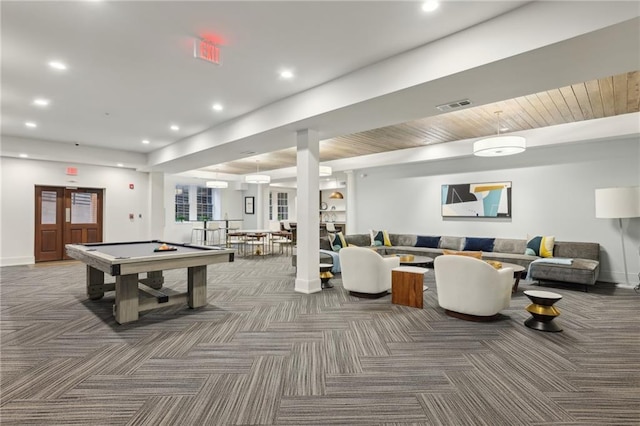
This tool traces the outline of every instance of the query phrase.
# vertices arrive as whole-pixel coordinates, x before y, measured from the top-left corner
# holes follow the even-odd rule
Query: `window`
[[[57,222],[56,216],[57,216],[57,191],[47,191],[43,190],[41,194],[41,224],[56,224]]]
[[[189,186],[183,185],[176,185],[175,194],[175,222],[189,221],[189,215]]]
[[[197,220],[209,220],[213,219],[213,189],[204,187],[197,187]]]
[[[277,193],[277,207],[278,211],[277,213],[278,217],[278,221],[284,220],[288,220],[288,193]]]
[[[186,221],[199,221],[216,219],[216,213],[215,207],[219,202],[220,195],[219,190],[195,185],[176,185],[175,190],[175,221],[179,222]]]
[[[97,223],[97,194],[93,193],[89,193],[71,192],[71,223],[76,224],[93,224]]]

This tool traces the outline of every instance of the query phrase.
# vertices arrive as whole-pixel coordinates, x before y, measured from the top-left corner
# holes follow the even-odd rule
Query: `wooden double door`
[[[61,260],[68,259],[64,248],[65,244],[82,244],[102,241],[103,223],[103,189],[35,186],[35,237],[34,254],[36,262]]]

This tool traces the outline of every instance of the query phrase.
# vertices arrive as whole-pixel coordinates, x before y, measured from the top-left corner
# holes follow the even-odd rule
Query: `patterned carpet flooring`
[[[1,373],[0,424],[5,425],[304,425],[640,425],[640,294],[602,283],[588,293],[568,287],[544,288],[564,295],[556,305],[562,314],[555,320],[565,329],[562,333],[536,332],[522,324],[530,316],[524,309],[530,302],[521,291],[538,287],[524,280],[499,322],[475,323],[447,317],[438,305],[432,270],[427,275],[423,310],[391,304],[390,295],[374,301],[352,297],[342,288],[339,276],[331,280],[335,287],[312,295],[296,294],[290,256],[238,260],[208,267],[208,306],[193,311],[181,305],[147,312],[137,322],[119,326],[112,317],[113,292],[96,302],[85,297],[85,266],[79,262],[0,268],[0,361]],[[167,271],[167,286],[183,292],[186,288],[186,270]]]

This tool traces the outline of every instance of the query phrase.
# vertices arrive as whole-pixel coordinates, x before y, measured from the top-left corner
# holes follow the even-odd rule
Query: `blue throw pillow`
[[[476,238],[466,237],[465,242],[464,251],[475,251],[492,252],[493,250],[495,238]]]
[[[417,236],[417,241],[416,239],[415,247],[438,248],[440,240],[440,236]]]

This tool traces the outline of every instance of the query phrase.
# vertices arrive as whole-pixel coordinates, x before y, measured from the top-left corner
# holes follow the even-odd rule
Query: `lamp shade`
[[[215,180],[211,181],[207,181],[206,183],[206,187],[211,188],[228,188],[228,182],[226,181]]]
[[[640,217],[640,186],[634,187],[625,187],[603,188],[595,190],[595,214],[597,218],[627,218]]]
[[[259,184],[263,184],[270,183],[271,179],[269,175],[253,174],[254,175],[249,175],[245,176],[245,181],[248,183]]]
[[[473,155],[486,157],[497,156],[503,156],[517,154],[525,151],[526,147],[526,141],[524,137],[518,136],[498,135],[476,141],[473,145]]]

